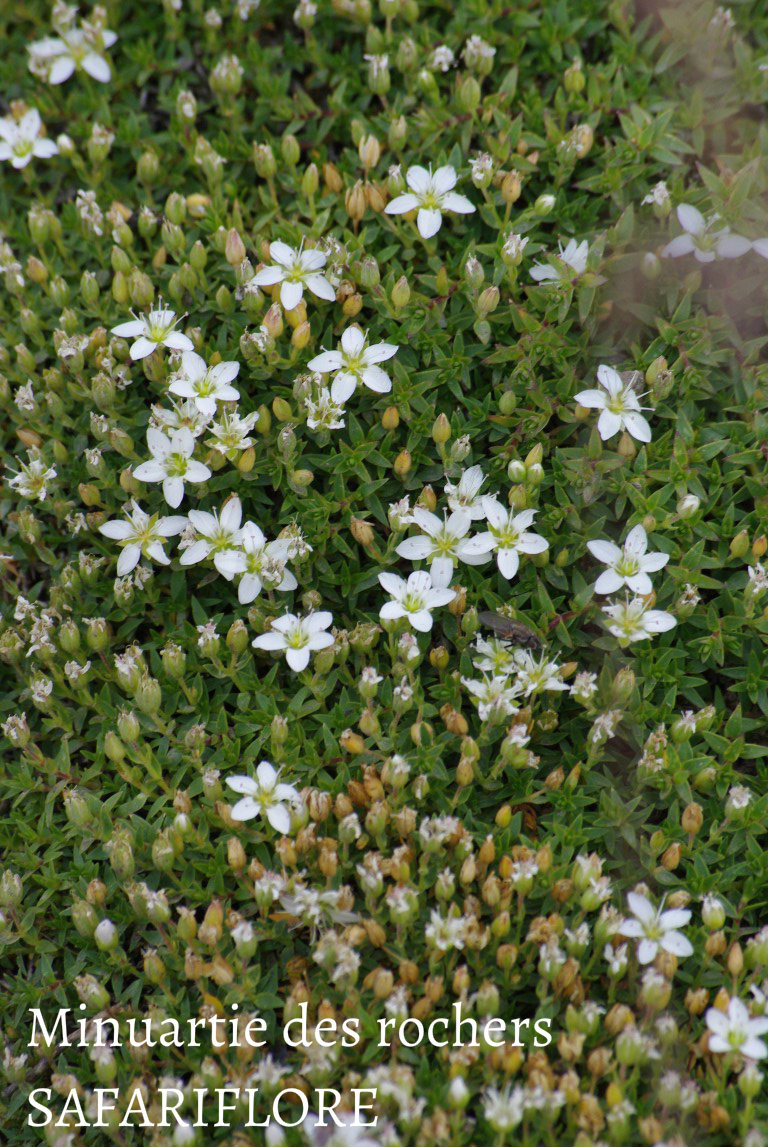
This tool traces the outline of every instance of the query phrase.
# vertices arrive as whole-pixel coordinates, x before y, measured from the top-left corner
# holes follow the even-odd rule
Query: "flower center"
[[[173,453],[168,456],[166,460],[166,473],[170,476],[183,476],[187,473],[188,459],[186,455],[179,453]]]
[[[616,572],[621,576],[626,577],[630,577],[639,572],[640,564],[637,557],[624,553],[622,557],[617,561],[615,568]]]
[[[413,593],[407,593],[403,599],[403,607],[409,612],[416,612],[424,608],[425,601],[423,596],[415,592]]]
[[[307,637],[302,626],[297,626],[291,633],[287,635],[287,643],[291,648],[300,649],[306,645],[307,641]]]

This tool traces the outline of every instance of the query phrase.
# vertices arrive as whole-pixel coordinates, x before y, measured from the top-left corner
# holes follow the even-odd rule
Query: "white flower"
[[[768,1055],[768,1047],[765,1042],[757,1037],[768,1031],[768,1017],[751,1018],[747,1008],[743,1002],[736,997],[731,997],[725,1013],[714,1007],[707,1009],[706,1020],[710,1033],[708,1045],[710,1051],[723,1053],[737,1051],[742,1055],[751,1059],[760,1059]]]
[[[8,487],[17,490],[23,497],[45,501],[48,492],[46,485],[58,475],[56,469],[48,466],[34,450],[29,450],[27,464],[16,458],[20,471],[7,480]]]
[[[265,760],[257,766],[255,779],[244,775],[238,775],[227,778],[227,784],[236,792],[244,795],[232,808],[230,814],[233,820],[245,821],[260,815],[265,816],[271,826],[283,835],[289,834],[291,822],[289,802],[300,799],[297,789],[292,785],[279,782],[279,775],[271,763]]]
[[[492,496],[487,496],[482,499],[489,528],[488,532],[478,536],[488,548],[486,552],[495,551],[498,568],[505,578],[511,579],[517,574],[519,567],[519,555],[542,553],[548,548],[548,543],[543,537],[528,530],[533,521],[537,511],[532,509],[527,509],[515,514],[513,510],[506,508]]]
[[[236,549],[242,543],[243,533],[241,529],[242,509],[240,499],[235,496],[227,500],[219,513],[196,510],[190,510],[188,516],[189,522],[195,531],[195,539],[181,555],[180,562],[182,566],[194,565],[212,555],[215,568],[230,581],[232,575],[222,560],[226,552]]]
[[[651,430],[646,418],[639,412],[644,408],[640,406],[638,397],[631,385],[624,382],[616,370],[606,365],[600,365],[597,371],[597,378],[604,390],[591,389],[580,392],[575,396],[575,401],[584,407],[601,409],[597,426],[601,439],[607,440],[621,430],[626,430],[632,437],[641,442],[646,443],[651,441]]]
[[[192,400],[200,411],[209,418],[216,414],[217,402],[236,401],[239,397],[239,391],[229,385],[239,372],[240,364],[233,361],[221,362],[209,368],[202,357],[193,351],[187,350],[182,355],[180,370],[174,375],[169,387],[170,392],[183,398]]]
[[[463,676],[460,680],[477,702],[479,718],[484,722],[490,718],[511,716],[518,712],[519,708],[515,703],[519,690],[517,683],[510,684],[508,676],[495,676],[477,681]]]
[[[663,610],[650,609],[643,597],[636,597],[631,600],[602,606],[602,611],[612,620],[606,623],[609,632],[618,638],[622,646],[634,641],[649,639],[655,634],[665,632],[673,628],[677,623],[673,615]]]
[[[102,53],[116,43],[118,36],[112,31],[89,24],[83,28],[73,27],[62,30],[61,37],[47,37],[28,46],[30,70],[55,85],[65,82],[76,69],[81,69],[97,81],[107,84],[112,78],[110,65]]]
[[[629,892],[627,898],[632,917],[622,920],[619,929],[620,933],[628,938],[638,939],[637,956],[640,963],[645,964],[652,962],[660,949],[678,957],[686,957],[692,955],[694,950],[691,943],[679,929],[690,921],[691,913],[688,909],[657,910],[646,897],[636,892]]]
[[[684,233],[674,239],[661,250],[661,257],[678,257],[692,253],[699,262],[713,262],[717,257],[726,258],[738,257],[748,252],[753,246],[751,241],[741,236],[732,234],[727,226],[717,227],[719,217],[715,214],[707,220],[695,207],[681,203],[676,210],[677,217]]]
[[[451,948],[462,950],[464,946],[466,935],[466,921],[463,916],[455,915],[450,915],[443,917],[438,909],[432,909],[429,922],[424,929],[424,934],[429,946],[436,948],[439,953],[443,954]]]
[[[271,286],[280,282],[280,301],[286,311],[293,310],[301,301],[305,286],[318,297],[331,302],[335,301],[336,293],[326,277],[319,273],[326,263],[327,256],[319,249],[304,250],[303,246],[297,250],[280,241],[273,241],[270,245],[270,256],[275,262],[271,265],[263,268],[257,272],[252,281],[258,286]]]
[[[543,264],[536,261],[530,269],[531,276],[536,282],[559,281],[570,281],[571,277],[565,268],[569,268],[578,276],[585,272],[587,264],[589,249],[589,245],[587,239],[579,243],[574,239],[570,239],[565,248],[558,244],[559,252],[558,256],[560,263],[566,265],[559,267],[550,263]]]
[[[517,647],[512,655],[515,666],[516,680],[516,685],[526,696],[543,691],[566,691],[570,688],[562,679],[560,675],[560,666],[554,661],[545,659],[544,655],[537,661],[531,652]]]
[[[433,622],[431,610],[449,603],[455,596],[455,591],[445,587],[435,587],[431,575],[426,571],[414,571],[406,580],[391,572],[382,572],[377,576],[382,588],[394,599],[381,606],[380,617],[384,620],[394,620],[405,618],[412,627],[420,632],[428,632],[432,627]]]
[[[518,1086],[512,1088],[510,1084],[506,1084],[501,1090],[494,1087],[487,1088],[483,1097],[483,1113],[486,1120],[494,1130],[503,1135],[512,1130],[521,1122],[524,1114],[524,1093],[522,1088]]]
[[[395,550],[397,554],[410,560],[429,560],[433,584],[444,586],[450,582],[455,563],[460,560],[472,565],[480,564],[485,561],[492,547],[489,535],[485,534],[470,538],[466,537],[471,525],[471,516],[465,511],[454,511],[445,519],[441,519],[435,514],[418,505],[412,512],[413,522],[424,532],[420,535],[404,539]]]
[[[440,167],[433,173],[420,166],[410,167],[406,174],[406,182],[411,191],[397,197],[387,204],[385,210],[387,214],[401,214],[418,209],[417,226],[422,237],[427,239],[439,232],[442,222],[442,212],[473,213],[476,207],[466,198],[453,190],[457,181],[457,172],[450,165]]]
[[[650,205],[664,210],[668,209],[670,201],[670,194],[665,181],[659,181],[653,187],[650,192],[642,200],[642,205]]]
[[[462,471],[458,483],[454,484],[448,481],[445,486],[445,492],[450,510],[464,511],[470,515],[471,521],[480,520],[486,518],[486,510],[484,502],[484,496],[479,493],[485,479],[482,469],[478,464]]]
[[[228,579],[241,574],[238,589],[238,599],[241,604],[248,604],[256,598],[265,584],[270,588],[286,591],[294,590],[298,584],[294,575],[285,568],[290,548],[288,541],[282,538],[268,543],[260,527],[248,521],[243,528],[240,548],[223,551],[217,562],[217,567]]]
[[[169,433],[182,427],[187,427],[195,437],[199,437],[209,425],[211,420],[199,410],[195,403],[188,400],[179,403],[173,402],[171,408],[162,407],[156,404],[151,405],[150,425]]]
[[[236,411],[226,409],[221,412],[219,422],[213,421],[210,426],[210,437],[206,440],[206,444],[225,456],[232,462],[236,462],[238,452],[246,450],[253,445],[254,439],[249,435],[258,417],[258,412],[254,411],[242,418]]]
[[[198,483],[206,481],[211,475],[210,469],[204,464],[191,458],[195,447],[195,437],[186,426],[176,430],[170,438],[157,428],[149,427],[147,431],[147,443],[153,458],[133,469],[133,476],[143,482],[162,482],[163,492],[167,503],[173,508],[177,508],[183,499],[185,482]]]
[[[607,540],[588,541],[587,546],[592,555],[609,568],[598,577],[594,591],[599,594],[610,594],[626,586],[634,593],[645,595],[652,593],[652,583],[648,574],[662,569],[669,560],[669,555],[661,552],[646,553],[648,542],[647,533],[642,525],[638,525],[630,530],[622,548]]]
[[[286,660],[291,669],[297,672],[304,670],[309,663],[311,652],[323,649],[333,645],[335,638],[327,631],[333,620],[332,613],[328,611],[311,612],[304,618],[288,613],[272,621],[272,631],[257,636],[252,643],[253,647],[259,649],[285,652]]]
[[[132,500],[129,504],[130,508],[124,511],[126,515],[125,520],[115,519],[103,523],[98,529],[104,536],[119,542],[122,548],[117,565],[117,577],[123,577],[135,568],[142,555],[163,565],[168,565],[170,561],[163,548],[163,543],[167,538],[179,534],[186,524],[186,518],[182,516],[159,517],[156,513],[151,516],[141,509],[136,501]]]
[[[392,358],[398,351],[398,346],[387,343],[379,343],[366,346],[366,333],[354,326],[346,329],[341,336],[340,349],[332,351],[324,351],[309,361],[308,368],[323,374],[337,372],[331,386],[330,396],[334,403],[342,404],[350,398],[360,382],[377,393],[388,393],[392,387],[391,379],[377,364]]]
[[[476,650],[479,657],[473,660],[474,667],[485,673],[489,673],[495,676],[509,676],[515,672],[515,664],[512,645],[507,641],[494,638],[487,640],[478,635],[476,639]]]
[[[307,413],[306,421],[309,428],[326,431],[342,428],[345,424],[343,404],[333,401],[330,390],[326,387],[319,387],[315,397],[307,396],[304,400]]]
[[[433,70],[438,70],[444,73],[455,63],[455,57],[451,48],[446,45],[440,45],[433,50],[430,65]]]
[[[193,342],[184,334],[174,329],[177,321],[175,311],[161,307],[150,311],[147,315],[135,316],[133,320],[123,323],[111,329],[111,333],[123,338],[131,338],[135,339],[130,348],[130,358],[135,361],[145,358],[161,345],[175,351],[192,351]]]
[[[11,118],[0,118],[0,161],[9,160],[15,169],[20,169],[26,166],[32,158],[49,158],[58,153],[58,148],[55,142],[41,135],[42,124],[39,112],[35,109],[30,109],[18,122]]]

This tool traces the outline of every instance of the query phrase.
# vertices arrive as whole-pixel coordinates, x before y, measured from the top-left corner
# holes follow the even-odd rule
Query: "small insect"
[[[517,620],[510,619],[495,611],[481,611],[478,616],[481,624],[491,629],[501,639],[511,641],[516,647],[538,651],[542,649],[542,642],[538,635],[529,627]]]

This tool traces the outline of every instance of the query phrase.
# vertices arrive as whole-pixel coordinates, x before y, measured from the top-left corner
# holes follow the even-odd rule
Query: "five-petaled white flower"
[[[295,589],[298,583],[293,573],[285,568],[289,556],[290,544],[285,538],[267,542],[264,533],[255,523],[247,522],[243,528],[240,548],[223,551],[217,560],[217,567],[228,579],[241,574],[238,586],[238,599],[241,604],[249,604],[257,597],[264,585],[286,592]]]
[[[237,548],[242,543],[243,533],[241,529],[242,507],[239,497],[235,496],[227,500],[219,513],[191,509],[188,514],[189,521],[195,531],[195,540],[181,553],[180,562],[182,566],[193,565],[213,555],[213,561],[217,570],[230,581],[232,576],[222,559],[226,552]]]
[[[649,639],[655,634],[665,632],[673,628],[677,623],[673,615],[663,610],[650,609],[643,597],[636,597],[631,600],[606,605],[601,608],[611,621],[605,623],[609,631],[619,639],[619,643],[624,646],[634,641]]]
[[[662,257],[677,257],[693,253],[698,262],[711,262],[718,258],[735,258],[747,253],[752,247],[752,242],[744,237],[731,233],[730,228],[722,225],[718,227],[719,217],[714,215],[707,219],[693,206],[686,204],[680,204],[675,211],[684,233],[671,241],[661,251]]]
[[[601,439],[607,440],[621,430],[626,430],[632,437],[641,442],[646,443],[651,441],[651,429],[645,417],[640,413],[644,408],[640,406],[639,398],[630,383],[625,383],[617,371],[606,365],[600,365],[597,371],[597,378],[604,390],[591,389],[580,392],[575,396],[575,401],[584,407],[601,410],[597,425]]]
[[[286,311],[293,310],[301,301],[305,286],[318,297],[331,302],[335,301],[336,295],[335,290],[326,277],[319,273],[326,263],[327,255],[318,249],[295,249],[280,241],[273,241],[270,245],[270,256],[274,263],[259,270],[254,277],[253,281],[256,286],[270,286],[280,283],[280,302]]]
[[[212,417],[216,412],[218,402],[235,401],[239,398],[239,391],[230,385],[239,372],[240,364],[234,361],[221,362],[209,368],[203,358],[193,351],[187,350],[182,355],[180,368],[169,385],[170,392],[183,398],[190,399],[205,416]]]
[[[486,561],[493,544],[487,534],[467,538],[472,519],[467,511],[453,511],[448,517],[444,519],[418,505],[412,512],[412,521],[423,531],[421,535],[406,538],[396,547],[396,554],[410,560],[429,560],[433,584],[437,586],[446,586],[450,581],[455,564],[460,560],[473,566]]]
[[[388,203],[385,209],[387,214],[402,214],[418,209],[417,226],[422,238],[430,238],[438,232],[442,223],[442,212],[447,211],[462,214],[474,213],[476,207],[464,196],[453,191],[457,181],[457,172],[449,165],[439,167],[434,173],[418,165],[409,168],[406,174],[406,182],[410,191],[398,196]]]
[[[505,507],[492,496],[487,496],[482,500],[489,528],[488,532],[478,536],[487,543],[488,551],[495,551],[498,568],[505,578],[511,579],[518,573],[520,553],[530,555],[544,552],[548,547],[548,543],[544,538],[528,529],[533,522],[537,511],[533,509],[527,509],[517,513]]]
[[[10,117],[0,118],[0,161],[10,160],[12,166],[16,169],[24,168],[33,158],[49,158],[58,153],[58,148],[55,142],[41,135],[42,124],[39,112],[35,109],[29,109],[18,122]]]
[[[629,531],[622,548],[607,540],[596,540],[587,542],[587,547],[594,557],[608,567],[598,578],[595,584],[595,592],[599,594],[611,594],[626,586],[634,593],[642,595],[651,594],[652,583],[648,574],[662,569],[669,560],[669,555],[661,552],[647,553],[648,537],[643,525],[637,525]]]
[[[569,274],[569,270],[576,276],[582,275],[586,271],[589,249],[588,241],[584,240],[579,244],[576,239],[570,239],[564,248],[559,244],[558,258],[560,266],[550,263],[543,263],[535,262],[532,266],[530,272],[532,278],[538,282],[551,282],[570,281],[574,276]]]
[[[244,775],[237,775],[227,778],[227,783],[236,793],[243,794],[230,811],[231,819],[239,821],[246,821],[260,815],[265,816],[270,825],[278,832],[286,836],[290,831],[291,824],[290,803],[300,799],[297,789],[292,785],[279,781],[279,774],[270,762],[264,760],[257,766],[255,778]]]
[[[432,629],[433,620],[431,611],[452,601],[455,596],[455,590],[442,586],[435,587],[429,571],[414,571],[406,580],[391,572],[382,572],[377,576],[382,587],[393,599],[381,606],[380,617],[384,620],[397,620],[404,617],[414,629],[420,632],[427,632]]]
[[[736,1052],[749,1059],[760,1059],[768,1055],[768,1047],[764,1041],[758,1037],[768,1031],[768,1017],[763,1016],[752,1018],[746,1006],[739,998],[734,996],[730,999],[725,1013],[714,1007],[708,1009],[706,1015],[707,1026],[710,1032],[708,1046],[710,1051],[723,1053]]]
[[[497,675],[476,680],[462,676],[461,681],[476,701],[481,721],[511,716],[520,711],[516,701],[520,691],[516,682],[511,682],[507,675]]]
[[[311,612],[304,618],[288,613],[272,621],[272,630],[258,636],[251,642],[254,648],[273,651],[285,652],[286,660],[291,669],[298,673],[309,665],[310,653],[332,646],[334,642],[333,636],[327,631],[333,620],[332,613],[328,611]]]
[[[333,402],[339,404],[346,402],[354,392],[359,382],[377,393],[388,393],[392,387],[391,379],[377,364],[392,358],[399,349],[397,345],[382,342],[366,346],[366,334],[356,326],[351,326],[342,333],[339,350],[324,351],[309,361],[308,368],[322,374],[337,372],[331,386],[330,395]]]
[[[107,84],[112,78],[110,65],[103,53],[117,42],[118,37],[113,31],[90,24],[83,27],[70,27],[62,30],[60,37],[47,37],[28,46],[30,68],[35,74],[44,75],[48,82],[55,85],[63,83],[77,70],[81,69],[97,81]]]
[[[569,687],[563,680],[560,674],[560,667],[555,661],[549,660],[543,655],[537,660],[530,651],[519,648],[514,648],[512,655],[517,688],[527,696],[540,692],[551,691],[568,691]]]
[[[175,431],[170,438],[160,430],[150,426],[147,431],[147,443],[153,458],[133,469],[133,476],[143,482],[162,482],[163,492],[167,503],[173,508],[177,508],[183,499],[185,482],[198,483],[206,481],[211,475],[211,471],[205,464],[194,459],[195,437],[187,427],[182,427]]]
[[[690,910],[681,908],[664,910],[655,908],[647,897],[636,892],[629,892],[627,898],[632,917],[623,920],[618,929],[622,935],[632,939],[638,939],[637,956],[640,964],[647,964],[653,961],[659,949],[678,957],[686,957],[693,954],[693,946],[679,929],[688,923],[691,917]]]
[[[145,358],[161,345],[175,351],[193,351],[193,343],[189,337],[174,329],[177,321],[175,311],[162,307],[151,310],[147,315],[135,316],[133,320],[123,323],[111,329],[111,333],[123,338],[131,338],[135,339],[130,348],[130,358],[135,361]]]
[[[134,499],[129,504],[129,508],[124,508],[125,519],[113,519],[103,523],[99,528],[100,533],[109,538],[118,541],[122,548],[117,565],[117,577],[124,577],[136,567],[142,555],[163,565],[170,565],[170,560],[166,554],[163,545],[166,539],[180,533],[186,525],[187,519],[183,516],[161,517],[157,514],[150,515],[143,511]]]
[[[445,492],[450,510],[462,510],[469,514],[472,520],[483,520],[486,516],[486,511],[484,498],[489,496],[479,494],[485,479],[482,469],[478,464],[462,471],[459,480],[456,484],[447,481],[445,485]]]

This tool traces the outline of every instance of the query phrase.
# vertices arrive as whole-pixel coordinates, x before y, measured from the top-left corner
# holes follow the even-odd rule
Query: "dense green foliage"
[[[58,153],[0,167],[0,672],[0,847],[1,1109],[14,1146],[38,1141],[26,1122],[31,1088],[80,1089],[143,1087],[149,1103],[163,1078],[268,1087],[262,1051],[245,1048],[134,1051],[29,1048],[30,1008],[88,1007],[88,1014],[188,1018],[232,1009],[265,1017],[284,1086],[379,1087],[379,1129],[338,1143],[686,1144],[761,1147],[768,1106],[754,1062],[708,1047],[707,1010],[740,998],[757,1018],[768,1006],[768,777],[767,572],[768,371],[765,367],[767,247],[766,176],[767,20],[762,6],[615,3],[375,0],[304,3],[107,3],[95,23],[116,31],[107,83],[80,69],[59,85],[28,68],[28,45],[54,34],[48,4],[27,0],[0,10],[0,113],[15,121],[35,107]],[[444,514],[452,485],[473,465],[502,506],[537,511],[532,529],[549,544],[504,578],[494,558],[455,567],[452,602],[435,609],[428,634],[380,618],[383,570],[405,577],[417,566],[395,551],[418,527],[398,520],[400,500]],[[194,454],[212,473],[169,509],[159,484],[136,479],[153,410],[171,408],[177,360],[166,346],[137,361],[113,328],[163,301],[207,364],[239,361],[237,410],[253,442],[223,453],[202,433]],[[220,510],[231,495],[268,538],[287,537],[297,587],[244,600],[211,559],[184,566],[176,535],[165,544],[170,566],[148,561],[116,578],[117,544],[98,529],[135,499],[150,516]],[[668,560],[639,608],[660,610],[674,628],[625,643],[609,630],[590,541],[622,542],[636,525]],[[378,1048],[379,1017],[446,1015],[457,1000],[472,1014],[553,1019],[549,1048]],[[336,428],[312,425],[319,382],[307,365],[353,324],[399,350],[385,364],[392,392],[357,385]],[[516,621],[534,659],[507,669],[507,707],[479,708],[470,688],[490,609]],[[424,239],[411,215],[386,213],[415,166],[454,168],[474,213],[445,213],[438,234]],[[622,926],[631,890],[690,913],[688,958],[660,950],[646,967]],[[280,285],[255,285],[275,241],[325,251],[333,302],[309,291],[292,311],[280,306]],[[285,837],[263,817],[234,820],[228,776],[249,775],[266,758],[300,794]],[[333,641],[296,674],[281,656],[250,645],[286,612],[331,611]],[[598,432],[598,411],[576,401],[611,364],[642,405],[653,437]],[[684,203],[750,241],[737,258],[664,257]],[[311,1016],[358,1016],[364,1039],[355,1050],[285,1049],[278,1031],[304,1000]],[[46,1128],[49,1145],[188,1141],[180,1132]],[[198,1143],[263,1143],[259,1130],[201,1129]],[[526,1113],[509,1137],[498,1127],[493,1088]],[[583,267],[558,260],[570,239],[589,245]],[[456,927],[446,944],[435,938],[436,914]],[[606,945],[625,950],[611,974]],[[27,465],[49,476],[25,485]]]

